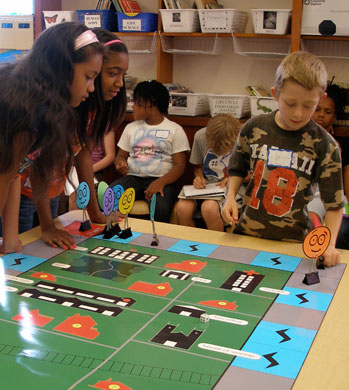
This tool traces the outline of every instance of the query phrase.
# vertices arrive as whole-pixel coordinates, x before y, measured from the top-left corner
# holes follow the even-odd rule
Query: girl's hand
[[[76,245],[74,240],[70,233],[64,230],[59,229],[54,226],[51,227],[47,229],[43,230],[42,231],[42,238],[44,242],[45,242],[52,247],[56,248],[59,247],[66,250],[69,249],[75,249]]]
[[[9,253],[20,252],[22,249],[22,243],[17,236],[15,239],[11,240],[3,240],[0,246],[0,253]]]
[[[222,188],[227,186],[228,184],[229,177],[225,177],[223,180],[217,183],[216,182],[216,186],[218,186]]]

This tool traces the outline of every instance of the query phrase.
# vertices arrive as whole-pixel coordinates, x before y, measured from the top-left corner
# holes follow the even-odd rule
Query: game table
[[[319,288],[320,306],[327,300],[328,304],[325,309],[306,309],[282,304],[283,294],[280,289],[278,294],[272,295],[273,304],[261,318],[265,325],[259,336],[275,344],[265,354],[263,342],[253,340],[254,333],[242,343],[241,351],[245,349],[245,354],[240,355],[232,348],[224,348],[224,341],[233,331],[224,334],[223,326],[227,326],[231,315],[206,300],[193,305],[185,304],[184,297],[191,298],[187,290],[170,310],[170,315],[159,309],[159,319],[164,319],[168,329],[155,334],[149,334],[145,326],[140,333],[136,331],[133,323],[123,324],[123,331],[135,332],[137,341],[144,349],[149,348],[149,339],[166,354],[157,362],[159,367],[153,367],[152,361],[157,360],[145,352],[142,365],[135,349],[134,359],[138,362],[137,366],[116,370],[117,363],[113,349],[123,348],[128,342],[116,346],[111,342],[109,347],[112,354],[88,367],[87,356],[93,360],[90,352],[94,350],[96,361],[101,353],[100,348],[105,347],[106,339],[96,337],[97,329],[101,332],[102,326],[107,327],[107,319],[111,325],[119,313],[111,310],[110,318],[98,320],[100,327],[94,322],[84,337],[93,348],[87,353],[81,346],[78,333],[69,333],[63,325],[64,321],[55,318],[50,311],[52,295],[43,293],[46,301],[38,303],[38,312],[31,311],[30,317],[37,315],[35,323],[26,323],[23,313],[19,312],[20,302],[34,302],[32,288],[36,280],[41,277],[40,282],[36,283],[38,291],[42,292],[44,286],[61,290],[60,299],[69,287],[60,285],[62,279],[70,282],[74,278],[51,279],[46,275],[53,276],[44,268],[45,262],[40,263],[31,270],[21,273],[8,271],[9,266],[20,264],[28,253],[33,257],[45,257],[49,259],[57,254],[57,261],[50,265],[61,264],[63,270],[57,270],[58,275],[64,274],[65,253],[49,248],[39,241],[40,229],[36,228],[21,235],[21,239],[24,246],[21,256],[10,256],[5,265],[5,272],[14,276],[8,279],[4,275],[4,267],[0,273],[0,282],[2,286],[0,290],[0,378],[1,388],[12,390],[20,388],[37,389],[39,384],[50,389],[107,389],[112,390],[137,389],[206,389],[213,388],[217,390],[240,389],[257,389],[280,390],[290,388],[297,390],[312,389],[349,389],[348,361],[349,341],[349,271],[347,265],[349,261],[349,251],[341,251],[341,265],[330,269],[320,270],[320,284],[311,286],[297,286],[305,289],[298,293],[300,304],[307,305],[307,298]],[[248,300],[254,294],[256,300],[271,292],[264,288],[257,291],[257,285],[264,276],[257,271],[264,270],[266,280],[273,281],[276,277],[273,269],[269,271],[254,260],[260,257],[260,252],[273,254],[272,259],[276,267],[286,259],[303,258],[292,274],[283,285],[283,291],[292,290],[296,282],[295,278],[300,278],[301,272],[307,269],[301,244],[260,239],[246,236],[230,234],[155,222],[156,230],[159,240],[159,247],[152,250],[150,244],[153,233],[151,221],[129,218],[128,224],[137,235],[135,248],[142,248],[142,242],[149,243],[148,247],[141,251],[147,259],[158,258],[153,254],[168,253],[170,266],[161,270],[161,274],[168,277],[169,283],[162,283],[161,295],[154,303],[165,299],[167,291],[165,285],[177,286],[181,283],[189,283],[190,279],[195,280],[195,285],[203,285],[211,282],[203,277],[194,278],[191,271],[185,273],[181,267],[175,272],[175,259],[186,259],[186,254],[181,250],[175,251],[177,257],[170,256],[171,248],[181,242],[188,243],[194,252],[203,244],[215,250],[212,255],[207,256],[207,262],[221,259],[219,264],[226,268],[231,264],[229,256],[225,255],[227,247],[231,247],[232,258],[241,257],[243,265],[239,264],[241,271],[248,270],[247,276],[252,280],[256,277],[253,293],[245,286],[246,291],[239,294]],[[64,227],[82,219],[82,210],[69,212],[57,218],[57,224]],[[187,345],[189,337],[183,337],[183,333],[175,333],[175,327],[186,320],[192,322],[196,331],[191,333],[193,340]],[[217,325],[222,326],[216,329],[224,335],[216,335],[221,351],[206,342],[197,343],[204,334],[209,334]],[[100,246],[85,244],[93,258],[102,258],[110,243],[100,239]],[[71,300],[70,304],[80,308],[65,307],[67,319],[90,314],[83,311],[81,301]],[[85,298],[97,285],[96,278],[90,278],[79,291],[80,297]],[[50,340],[59,333],[60,346],[56,350],[67,348],[70,352],[70,361],[68,354],[54,353]],[[268,326],[275,326],[278,320],[282,326],[277,330],[279,337],[276,342],[267,338]],[[135,281],[129,288],[129,297],[143,299],[145,290],[137,290]],[[226,369],[218,369],[217,374],[210,379],[202,373],[209,372],[215,365],[220,366],[222,362],[226,365]],[[301,352],[297,347],[288,349],[287,344],[298,338],[301,333],[300,350],[307,343],[306,349]],[[198,360],[202,350],[211,358],[209,366],[200,368],[202,360]],[[161,341],[164,332],[173,336],[182,335],[181,339]],[[147,265],[137,265],[129,272],[142,274]],[[50,383],[49,373],[56,369],[61,377]],[[73,365],[75,375],[71,383],[68,379],[70,371],[69,365]],[[299,355],[303,356],[297,369],[292,366],[292,361],[297,361]],[[235,281],[227,273],[227,278],[221,288]],[[199,264],[203,264],[208,251],[198,256]],[[25,293],[20,298],[11,298],[20,292],[20,285]],[[243,305],[238,299],[228,304],[234,304],[237,300],[237,313]],[[77,239],[77,245],[83,251],[84,241]],[[97,305],[99,312],[91,314],[89,318],[99,318],[100,309]],[[204,320],[201,314],[203,307],[209,314]],[[252,365],[264,360],[264,368]],[[134,322],[141,321],[141,314],[134,318]],[[27,348],[20,344],[20,340],[26,340]],[[76,272],[84,273],[81,267],[76,266]],[[127,298],[127,304],[132,304],[132,298]],[[82,275],[77,274],[77,279],[83,281]],[[133,248],[132,238],[127,245]],[[197,291],[198,296],[208,289]],[[110,326],[109,333],[115,332],[114,328]],[[294,322],[303,326],[299,328],[294,326]],[[284,371],[277,371],[282,366],[286,367]],[[235,289],[228,287],[227,294]],[[255,313],[251,312],[249,318],[255,317]],[[114,250],[118,244],[115,240],[113,246]],[[94,268],[89,275],[98,272]],[[121,309],[126,312],[132,306]],[[109,296],[101,294],[106,301]],[[74,284],[67,283],[73,290]],[[186,372],[181,365],[186,364]],[[261,320],[256,318],[255,325]],[[51,346],[46,348],[45,341]],[[16,304],[10,302],[19,299]],[[75,322],[75,331],[79,330]],[[184,362],[178,363],[178,357]],[[78,358],[80,366],[76,368]],[[182,367],[176,370],[176,364]],[[196,379],[199,372],[202,377]],[[245,365],[251,361],[252,366]],[[278,291],[276,287],[270,291]],[[50,327],[51,321],[56,323]],[[280,355],[285,361],[279,360]],[[83,301],[86,307],[88,301]],[[316,330],[312,329],[314,322]],[[26,287],[21,284],[29,283]],[[278,350],[279,345],[284,349]],[[3,285],[7,285],[5,292]],[[90,291],[86,286],[92,287]],[[139,337],[144,333],[143,339]],[[190,286],[195,289],[200,287]],[[181,349],[181,354],[176,352]],[[102,376],[96,375],[102,372]]]

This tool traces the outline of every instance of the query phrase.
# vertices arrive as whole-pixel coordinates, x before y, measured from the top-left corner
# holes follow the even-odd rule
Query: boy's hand
[[[128,171],[128,164],[124,161],[117,161],[115,165],[116,169],[120,174],[124,176],[127,175]]]
[[[59,229],[54,226],[51,227],[43,230],[42,231],[42,238],[44,242],[45,242],[52,247],[59,247],[66,250],[67,249],[74,249],[76,246],[75,242],[73,238],[70,233],[64,230]]]
[[[145,199],[149,202],[151,201],[153,194],[160,193],[160,194],[163,198],[164,194],[163,190],[164,186],[161,181],[161,179],[156,179],[158,180],[153,181],[144,192],[145,196]]]
[[[328,267],[334,266],[340,262],[340,254],[338,250],[332,245],[329,245],[329,246],[323,255],[324,259],[324,264],[327,268]]]
[[[235,200],[235,198],[231,199],[227,199],[222,210],[222,217],[225,222],[231,224],[233,227],[238,222],[239,218],[238,206]]]
[[[217,183],[216,182],[216,186],[218,186],[222,188],[226,187],[228,185],[228,181],[229,179],[230,178],[226,177],[224,179]]]
[[[205,178],[204,178],[200,176],[196,176],[194,179],[193,183],[194,187],[194,188],[198,189],[202,189],[206,187],[206,182]]]

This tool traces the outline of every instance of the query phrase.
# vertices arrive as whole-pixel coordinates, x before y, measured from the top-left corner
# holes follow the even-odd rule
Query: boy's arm
[[[226,199],[224,206],[222,210],[222,216],[224,221],[228,223],[235,224],[238,222],[239,218],[238,207],[235,199],[238,192],[241,186],[244,181],[244,178],[237,176],[230,176],[228,184],[228,191]]]
[[[115,158],[115,135],[114,131],[110,131],[109,133],[105,135],[103,140],[104,144],[104,146],[105,156],[99,161],[94,164],[93,165],[93,171],[94,173],[99,171],[107,167],[112,164]]]
[[[204,166],[195,165],[194,168],[194,177],[193,184],[195,188],[200,189],[205,188],[206,184],[206,180],[204,176],[203,167]]]
[[[325,226],[328,227],[331,232],[331,238],[330,243],[328,248],[324,254],[324,264],[329,267],[335,265],[340,262],[340,255],[339,251],[335,249],[338,232],[341,224],[343,211],[342,208],[335,210],[327,210],[324,218]]]
[[[344,193],[347,198],[348,202],[349,200],[349,165],[345,165],[343,169],[343,177]]]
[[[90,189],[90,200],[87,206],[87,210],[90,218],[93,222],[102,224],[106,224],[106,217],[100,212],[96,192],[94,189],[94,177],[91,158],[91,154],[87,146],[84,146],[81,150],[77,156],[75,156],[75,166],[78,174],[79,182],[86,182]]]
[[[163,176],[152,182],[149,186],[145,191],[145,196],[146,200],[150,201],[154,193],[160,193],[164,197],[163,188],[167,185],[173,183],[179,179],[183,174],[185,169],[186,163],[186,152],[180,152],[172,155],[173,166],[170,171]]]
[[[128,174],[128,167],[127,160],[129,156],[129,152],[119,148],[116,159],[115,160],[115,167],[118,172],[123,176],[124,176]]]

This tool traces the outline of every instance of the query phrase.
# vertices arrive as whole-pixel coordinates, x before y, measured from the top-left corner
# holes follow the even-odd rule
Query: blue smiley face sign
[[[106,216],[109,216],[113,210],[114,206],[114,192],[112,188],[108,187],[105,191],[104,193],[103,200],[103,211]]]
[[[90,190],[88,184],[85,182],[81,182],[78,187],[77,189],[77,193],[76,204],[79,209],[82,209],[86,208],[89,202],[90,198]]]
[[[113,187],[114,195],[114,206],[113,211],[118,210],[118,206],[119,200],[121,197],[124,191],[124,187],[119,184],[118,184]]]

